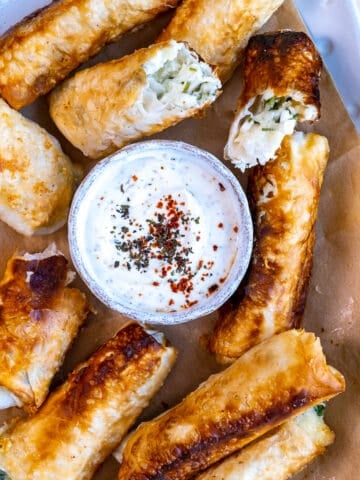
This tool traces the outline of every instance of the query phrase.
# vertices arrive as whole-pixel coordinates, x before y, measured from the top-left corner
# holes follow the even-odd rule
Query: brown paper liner
[[[306,129],[328,136],[331,152],[321,195],[312,277],[305,315],[305,328],[319,335],[329,363],[341,371],[347,380],[347,392],[329,403],[326,420],[336,434],[336,440],[326,453],[295,478],[299,480],[351,480],[358,478],[360,470],[360,279],[359,267],[360,263],[360,139],[328,73],[324,70],[321,82],[322,117],[320,121]],[[216,314],[186,324],[161,328],[179,351],[179,358],[165,385],[140,419],[149,419],[175,404],[212,373],[220,369],[213,358],[200,345],[200,338],[212,329]],[[222,95],[202,119],[190,119],[153,137],[185,141],[206,149],[222,159],[229,128],[241,89],[241,66],[225,87]],[[70,369],[85,358],[117,331],[126,319],[119,314],[108,309],[89,294],[90,303],[97,314],[92,314],[75,342],[55,383],[59,383]],[[51,236],[25,238],[0,222],[0,275],[4,270],[6,261],[16,250],[33,252],[42,250],[53,240],[68,258],[67,232],[65,227]],[[141,29],[126,36],[119,42],[109,46],[84,66],[119,57],[152,42],[170,18],[169,13]],[[43,98],[21,111],[39,123],[60,140],[66,153],[89,169],[93,165],[62,137],[48,115],[46,99]],[[262,30],[267,31],[283,28],[305,31],[305,27],[291,0],[287,0]],[[95,476],[97,480],[115,478],[119,465],[110,457]],[[244,186],[247,178],[227,163]],[[75,285],[87,291],[78,277]],[[0,414],[0,421],[13,413]]]

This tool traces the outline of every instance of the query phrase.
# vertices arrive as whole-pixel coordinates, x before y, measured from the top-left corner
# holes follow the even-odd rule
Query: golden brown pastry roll
[[[90,158],[100,158],[137,139],[159,132],[172,125],[203,110],[215,100],[221,87],[220,81],[207,64],[201,61],[196,54],[189,50],[185,44],[171,41],[153,45],[117,60],[96,65],[91,68],[81,71],[58,87],[50,96],[50,113],[55,123],[68,140]]]
[[[293,136],[286,136],[276,158],[262,167],[256,167],[250,171],[248,189],[248,195],[253,214],[255,243],[247,281],[244,287],[244,293],[231,305],[230,303],[221,309],[213,334],[209,342],[209,348],[217,357],[218,361],[225,363],[233,361],[249,348],[276,333],[300,326],[303,314],[311,268],[315,225],[321,186],[329,152],[327,139],[317,134],[296,132]]]
[[[51,381],[64,360],[65,355],[86,317],[88,310],[85,297],[78,289],[65,286],[73,279],[73,272],[69,271],[67,259],[52,246],[41,253],[20,255],[15,255],[9,259],[0,287],[0,409],[15,406],[23,407],[26,411],[34,411],[42,404],[47,395]]]
[[[176,356],[175,351],[159,335],[158,340],[137,323],[133,322],[125,326],[111,339],[71,373],[66,382],[48,398],[36,415],[19,422],[0,438],[0,469],[7,473],[12,480],[61,480],[65,478],[73,480],[86,480],[91,479],[96,469],[113,450],[162,384],[173,364]]]
[[[131,29],[152,19],[158,14],[175,6],[178,0],[104,0],[57,0],[36,14],[23,20],[0,39],[0,94],[12,106],[17,109],[29,104],[39,96],[47,93],[81,63],[98,52],[105,43],[112,41]]]
[[[324,452],[325,448],[334,441],[334,434],[324,421],[323,415],[319,414],[320,405],[309,409],[302,414],[290,420],[268,434],[255,441],[243,449],[224,460],[197,477],[196,480],[285,480],[301,470],[318,456]]]
[[[260,29],[283,2],[282,0],[184,0],[177,9],[171,21],[159,37],[159,41],[172,39],[186,42],[209,64],[215,67],[222,82],[228,80],[239,63],[242,53],[248,42],[250,37]]]
[[[75,185],[75,172],[70,160],[62,151],[57,140],[36,124],[11,108],[0,98],[0,127],[1,131],[0,154],[0,219],[22,234],[26,235],[51,233],[61,227],[66,221],[70,203]]]
[[[319,81],[322,63],[321,59],[313,43],[304,32],[280,31],[255,36],[251,38],[245,52],[244,77],[244,84],[230,132],[224,155],[242,170],[259,164],[263,164],[274,157],[285,135],[292,134],[298,121],[314,121],[320,117],[320,108]]]
[[[153,420],[142,424],[124,441],[122,461],[118,476],[119,480],[145,480],[166,479],[187,480],[221,459],[236,451],[303,410],[326,399],[330,398],[344,390],[344,380],[340,373],[327,365],[319,341],[312,333],[296,330],[291,330],[277,335],[248,351],[232,365],[222,372],[212,376],[179,404]]]

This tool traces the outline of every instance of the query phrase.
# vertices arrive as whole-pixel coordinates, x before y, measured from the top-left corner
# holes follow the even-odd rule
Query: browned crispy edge
[[[245,50],[244,73],[244,87],[241,99],[241,106],[246,105],[250,99],[262,94],[267,88],[272,88],[277,96],[286,96],[290,89],[304,93],[304,103],[314,105],[317,109],[320,118],[320,99],[319,82],[322,64],[322,60],[310,38],[303,32],[297,32],[285,30],[252,36]]]
[[[304,263],[301,272],[299,272],[297,285],[293,296],[289,314],[288,323],[288,328],[300,328],[302,324],[303,318],[310,281],[313,261],[313,250],[315,242],[315,224],[313,224],[310,232],[304,246],[304,256],[303,254]],[[258,217],[259,217],[257,204],[258,200],[258,190],[256,186],[258,178],[262,176],[264,171],[266,171],[271,167],[259,166],[253,168],[248,178],[247,195],[252,216],[254,220],[255,228],[254,248],[251,265],[247,273],[249,279],[252,278],[251,284],[258,275],[264,280],[262,263],[267,262],[262,253],[261,239],[266,232],[262,231],[256,226]],[[241,299],[247,294],[247,288],[244,284],[242,296],[239,298],[234,297],[234,301],[230,303],[230,310],[233,310],[235,314]],[[220,309],[220,315],[228,315],[229,309],[226,305]],[[322,181],[320,182],[319,189],[320,190]],[[314,219],[316,222],[316,215]]]
[[[117,334],[103,345],[85,362],[76,367],[74,371],[70,374],[64,386],[65,393],[61,398],[58,408],[66,417],[71,418],[81,414],[82,410],[86,410],[90,407],[88,402],[93,396],[97,386],[103,385],[109,380],[114,382],[116,378],[127,365],[131,361],[137,361],[146,354],[152,352],[160,352],[164,347],[140,325],[132,321],[119,330]],[[153,363],[147,367],[153,369]]]
[[[45,327],[40,323],[42,318],[41,309],[50,310],[55,307],[60,293],[65,289],[68,269],[68,261],[63,255],[59,254],[40,259],[27,260],[21,257],[13,257],[8,261],[4,276],[0,283],[0,328],[5,328],[5,335],[0,337],[6,342],[8,336],[8,346],[11,352],[12,345],[16,342],[16,334],[11,330],[7,333],[9,326],[5,324],[5,317],[13,324],[15,333],[19,323],[27,322],[34,323],[40,330]],[[33,400],[23,393],[24,410],[29,413],[33,413],[38,409]],[[89,309],[85,299],[78,289],[66,289],[74,295],[80,295],[83,304],[82,319],[86,318]],[[30,338],[28,343],[21,341],[21,345],[29,349],[33,348]],[[32,273],[28,282],[26,275]]]
[[[167,464],[160,466],[154,474],[131,473],[131,480],[189,480],[194,478],[192,472],[192,465],[196,466],[196,471],[199,473],[209,467],[209,464],[213,463],[211,459],[219,457],[218,453],[222,451],[227,455],[232,453],[238,450],[237,443],[243,438],[251,437],[255,439],[260,434],[254,434],[258,428],[260,432],[269,430],[272,425],[276,426],[282,423],[283,420],[289,418],[293,412],[303,409],[308,405],[312,404],[316,399],[309,395],[305,391],[300,394],[296,394],[289,392],[288,402],[279,402],[263,412],[251,412],[247,415],[244,415],[241,419],[224,424],[210,426],[211,432],[207,431],[200,432],[200,439],[195,443],[191,444],[190,448],[177,446],[177,458]],[[125,480],[130,480],[130,477],[125,476]],[[123,478],[120,473],[119,480]]]
[[[43,308],[50,308],[59,291],[64,288],[66,278],[68,269],[68,262],[64,256],[60,255],[55,255],[42,259],[26,260],[20,257],[13,257],[8,263],[4,278],[0,283],[0,326],[4,315],[9,316],[18,317],[27,316],[33,310],[37,310]],[[29,281],[26,281],[27,274],[31,272],[32,274]]]

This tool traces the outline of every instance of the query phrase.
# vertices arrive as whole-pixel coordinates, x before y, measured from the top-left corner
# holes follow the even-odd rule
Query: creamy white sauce
[[[156,155],[139,156],[120,161],[94,182],[78,215],[79,248],[83,253],[83,262],[90,276],[110,298],[116,298],[130,308],[139,308],[146,312],[180,312],[206,301],[225,284],[237,256],[243,252],[241,241],[241,211],[231,183],[222,177],[220,181],[216,170],[193,157],[162,150]]]

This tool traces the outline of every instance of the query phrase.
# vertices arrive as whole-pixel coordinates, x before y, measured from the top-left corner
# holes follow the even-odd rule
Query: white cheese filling
[[[166,108],[171,109],[186,109],[199,107],[210,101],[215,100],[218,91],[221,87],[220,81],[213,72],[210,66],[204,62],[200,61],[195,53],[191,52],[183,43],[172,41],[168,46],[157,51],[153,58],[144,64],[143,68],[147,75],[148,84],[144,92],[143,105],[145,110],[149,112]]]
[[[150,59],[143,63],[141,67],[146,76],[144,85],[138,95],[137,99],[122,117],[114,123],[115,132],[119,127],[119,120],[121,124],[121,142],[132,141],[140,135],[151,134],[157,131],[157,126],[162,125],[169,126],[193,115],[215,100],[221,87],[221,82],[208,64],[199,60],[198,56],[187,48],[185,44],[173,41],[160,45],[154,52]]]
[[[314,121],[319,113],[314,105],[307,105],[303,103],[302,93],[296,92],[291,92],[286,96],[277,97],[272,90],[268,88],[263,95],[251,99],[245,107],[237,116],[231,128],[228,142],[225,148],[225,158],[229,159],[243,171],[248,168],[259,164],[263,165],[276,156],[276,152],[280,146],[284,137],[292,134],[298,121]]]

